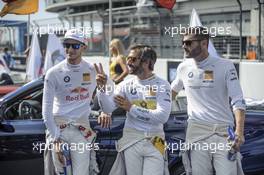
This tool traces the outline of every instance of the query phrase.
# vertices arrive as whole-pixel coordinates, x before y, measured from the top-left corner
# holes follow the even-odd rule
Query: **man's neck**
[[[152,71],[148,71],[150,72],[142,72],[142,73],[137,75],[137,76],[140,80],[144,80],[149,78],[153,76],[153,75]]]
[[[197,62],[200,62],[208,58],[209,54],[207,51],[206,53],[202,53],[195,58],[193,59]]]
[[[80,64],[81,60],[81,58],[73,60],[68,59],[67,62],[72,65],[76,65]]]

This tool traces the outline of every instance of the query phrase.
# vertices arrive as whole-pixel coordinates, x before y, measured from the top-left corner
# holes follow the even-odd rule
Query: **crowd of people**
[[[47,130],[46,134],[47,143],[55,145],[54,149],[49,153],[45,152],[45,174],[52,173],[49,164],[53,164],[56,174],[65,174],[65,170],[74,175],[89,175],[98,174],[96,163],[93,158],[95,150],[86,150],[81,153],[76,150],[70,150],[71,164],[71,170],[64,169],[67,163],[61,146],[63,143],[70,144],[78,143],[93,144],[97,135],[90,126],[89,117],[91,110],[91,103],[95,91],[101,112],[97,122],[104,128],[109,128],[112,123],[112,112],[118,108],[126,111],[126,118],[122,137],[117,143],[116,147],[118,154],[109,175],[169,175],[164,126],[170,115],[172,102],[183,88],[187,96],[188,106],[188,125],[186,133],[186,143],[191,144],[195,143],[202,144],[219,144],[230,145],[231,149],[236,151],[237,156],[233,159],[229,158],[230,148],[218,149],[212,154],[212,150],[188,149],[183,152],[183,164],[188,175],[210,175],[214,171],[219,175],[238,175],[243,174],[239,150],[244,141],[245,104],[237,73],[232,62],[228,60],[213,56],[208,53],[209,34],[205,34],[202,27],[189,27],[182,40],[182,45],[187,59],[178,66],[176,78],[171,84],[153,72],[157,58],[155,50],[150,45],[138,44],[131,46],[126,54],[121,40],[113,39],[110,43],[110,72],[109,77],[101,64],[92,64],[82,58],[83,53],[87,47],[87,43],[82,32],[77,29],[72,29],[67,31],[62,42],[67,58],[47,71],[44,82],[43,99],[43,108],[42,113]],[[235,139],[231,143],[227,133],[230,128],[234,129]],[[7,54],[4,59],[10,65],[10,58]],[[131,79],[126,79],[127,74],[133,75]]]

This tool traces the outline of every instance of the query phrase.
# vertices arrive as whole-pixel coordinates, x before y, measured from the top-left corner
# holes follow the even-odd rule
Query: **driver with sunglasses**
[[[174,99],[178,92],[184,88],[187,99],[188,107],[188,125],[186,133],[186,149],[183,155],[183,161],[187,175],[211,175],[215,173],[218,175],[240,175],[244,173],[241,167],[241,157],[239,150],[244,141],[245,103],[236,70],[233,63],[229,60],[213,56],[208,53],[209,34],[207,29],[202,27],[189,27],[183,37],[182,46],[185,52],[187,59],[178,66],[176,79],[172,83],[172,95]],[[235,129],[235,140],[231,143],[228,136],[233,128]],[[229,156],[234,153],[234,156]]]
[[[111,170],[110,175],[161,175],[168,174],[168,167],[166,163],[165,141],[164,143],[165,136],[163,126],[168,120],[171,108],[171,92],[169,83],[153,73],[154,65],[157,58],[156,53],[150,46],[144,45],[136,45],[130,48],[130,52],[127,58],[127,63],[129,70],[129,74],[135,75],[135,77],[122,82],[117,86],[114,92],[110,90],[111,82],[105,75],[101,65],[99,67],[95,66],[97,73],[97,86],[99,87],[98,96],[100,106],[105,113],[110,113],[118,107],[123,108],[126,112],[126,119],[123,131],[123,137],[118,141],[117,148],[118,154],[115,162]],[[103,122],[107,120],[100,120]]]
[[[82,59],[82,54],[86,48],[85,34],[83,31],[76,29],[71,29],[66,32],[63,42],[67,58],[47,71],[44,82],[43,103],[43,112],[44,122],[47,128],[47,143],[51,143],[52,158],[57,174],[89,175],[89,165],[95,165],[95,162],[89,161],[94,152],[89,148],[93,147],[93,142],[95,139],[95,133],[91,130],[88,117],[91,111],[90,104],[92,99],[92,95],[96,87],[96,74],[94,66]],[[70,152],[70,157],[66,157],[62,154],[68,149]],[[65,172],[66,168],[70,171]]]

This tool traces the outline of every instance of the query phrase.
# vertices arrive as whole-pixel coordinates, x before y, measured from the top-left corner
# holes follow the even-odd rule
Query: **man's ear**
[[[152,64],[149,58],[148,60],[144,62],[144,67],[145,67],[150,70],[151,70],[151,64]]]
[[[86,50],[87,49],[87,45],[83,45],[83,50]]]
[[[209,42],[209,40],[203,40],[202,39],[201,44],[203,47],[204,48],[208,48]]]

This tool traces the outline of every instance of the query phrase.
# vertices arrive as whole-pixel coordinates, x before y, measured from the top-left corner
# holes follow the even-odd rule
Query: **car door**
[[[101,174],[102,175],[108,175],[115,160],[117,153],[115,146],[116,141],[121,138],[125,120],[126,119],[125,114],[117,114],[113,113],[112,118],[112,125],[108,128],[102,128],[97,122],[97,115],[96,117],[92,116],[90,118],[90,122],[91,126],[97,133],[97,138],[95,142],[99,144],[99,149],[96,154],[97,154],[97,160]]]
[[[0,127],[0,170],[1,174],[6,174],[10,175],[21,174],[33,175],[37,174],[40,175],[44,173],[43,164],[43,150],[45,146],[44,142],[45,140],[45,128],[41,115],[41,110],[37,112],[37,114],[33,116],[29,115],[25,115],[29,112],[27,107],[21,107],[20,103],[21,104],[25,101],[31,100],[34,101],[41,106],[42,88],[38,88],[34,89],[26,90],[16,95],[12,98],[7,100],[1,105],[1,109],[4,113],[1,113],[1,125],[6,127]],[[3,128],[8,127],[14,129],[8,131]],[[20,111],[26,112],[21,116],[22,112]]]
[[[41,149],[44,149],[45,145],[44,144],[44,132],[45,128],[42,120],[7,120],[2,122],[2,124],[11,126],[14,128],[14,132],[10,132],[0,131],[0,172],[4,174],[17,174],[19,171],[19,174],[43,174],[43,161]]]
[[[248,110],[246,114],[245,127],[245,133],[244,131],[245,138],[245,142],[242,146],[241,149],[242,157],[243,155],[242,164],[243,168],[246,173],[254,173],[252,172],[259,174],[260,172],[264,173],[264,110],[260,111],[261,110],[257,111],[256,110],[250,111]]]

